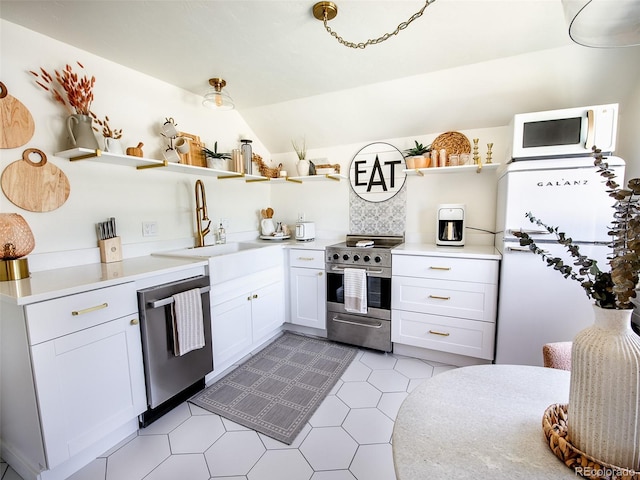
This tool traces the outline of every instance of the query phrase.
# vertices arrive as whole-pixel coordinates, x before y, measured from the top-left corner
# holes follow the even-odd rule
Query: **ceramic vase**
[[[308,160],[299,160],[297,164],[297,169],[299,176],[308,176],[309,172],[310,164]]]
[[[124,152],[121,144],[119,139],[117,139],[110,137],[105,137],[104,139],[105,147],[105,151],[113,154],[122,155]]]
[[[640,337],[631,330],[631,317],[633,310],[604,309],[594,305],[595,323],[579,333],[573,341],[572,352],[572,363],[568,412],[568,435],[575,447],[598,460],[625,469],[640,470]]]
[[[85,148],[93,150],[99,149],[99,145],[92,128],[92,119],[89,115],[73,114],[68,117],[67,120],[68,148]]]

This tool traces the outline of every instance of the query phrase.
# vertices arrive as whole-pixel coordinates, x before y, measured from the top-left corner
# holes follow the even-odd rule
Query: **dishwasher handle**
[[[157,308],[172,304],[174,302],[173,297],[168,297],[163,299],[147,302],[147,307],[152,308]],[[205,286],[203,287],[199,287],[200,292],[202,293],[206,293],[210,291],[210,286]]]

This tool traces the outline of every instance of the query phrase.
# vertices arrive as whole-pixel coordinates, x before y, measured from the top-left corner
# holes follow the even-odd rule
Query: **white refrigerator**
[[[526,247],[520,247],[519,240],[511,232],[515,230],[527,231],[540,247],[572,264],[571,258],[564,247],[556,243],[556,237],[531,222],[525,216],[527,212],[551,226],[557,226],[578,244],[582,254],[597,260],[601,270],[609,271],[607,257],[610,253],[608,230],[614,213],[613,207],[614,201],[606,192],[605,180],[598,172],[592,157],[579,158],[560,158],[512,162],[499,171],[496,225],[496,247],[502,255],[499,290],[495,363],[507,364],[542,365],[542,348],[545,343],[572,340],[578,332],[593,323],[592,302],[578,282],[564,277]],[[609,157],[605,159],[614,170],[619,184],[624,185],[624,161],[616,157]]]

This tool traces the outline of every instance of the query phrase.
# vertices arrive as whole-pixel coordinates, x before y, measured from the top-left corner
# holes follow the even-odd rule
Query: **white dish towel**
[[[190,290],[179,293],[172,296],[174,301],[172,311],[173,321],[174,355],[181,356],[193,350],[199,349],[205,346],[204,322],[200,288]]]
[[[344,268],[344,304],[346,312],[357,313],[367,313],[367,277],[366,270],[362,269]]]

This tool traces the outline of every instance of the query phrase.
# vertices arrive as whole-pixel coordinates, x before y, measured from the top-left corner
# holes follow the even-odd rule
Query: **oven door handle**
[[[373,325],[359,322],[344,320],[334,316],[332,320],[336,322],[352,325],[369,328],[378,329],[382,327],[382,323],[378,323],[377,325]]]
[[[369,274],[381,274],[383,273],[383,269],[377,270],[362,269],[360,270],[364,270]],[[344,272],[345,268],[351,268],[349,267],[344,267],[332,266],[331,270],[333,271],[340,272]]]

